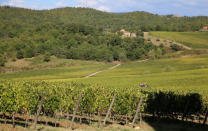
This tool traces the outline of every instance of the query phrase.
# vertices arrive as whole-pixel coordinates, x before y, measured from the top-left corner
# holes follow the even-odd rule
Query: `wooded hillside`
[[[197,30],[208,23],[208,17],[185,17],[177,18],[170,16],[162,16],[151,14],[146,12],[142,12],[120,13],[121,14],[103,12],[87,8],[63,8],[48,10],[34,10],[4,6],[0,8],[0,65],[4,65],[5,61],[9,58],[14,60],[24,58],[30,58],[41,54],[46,55],[46,61],[48,61],[50,55],[54,55],[58,57],[65,58],[105,61],[122,60],[128,59],[132,60],[150,57],[159,57],[165,53],[163,46],[159,47],[154,46],[151,42],[146,42],[142,37],[121,39],[119,34],[114,33],[122,29],[129,31],[134,32],[139,36],[142,36],[142,31],[158,30],[175,31],[193,31]]]

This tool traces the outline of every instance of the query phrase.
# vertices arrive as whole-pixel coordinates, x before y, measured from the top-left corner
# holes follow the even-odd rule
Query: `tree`
[[[0,66],[5,66],[6,61],[6,57],[2,56],[0,56]]]
[[[24,54],[23,51],[19,50],[20,51],[17,51],[16,57],[17,59],[21,59],[24,58]]]
[[[156,27],[156,31],[160,31],[161,29],[160,25],[157,25]]]
[[[108,62],[112,62],[113,60],[113,56],[112,52],[108,51],[106,51],[105,54],[104,59]]]
[[[24,57],[27,58],[31,58],[35,55],[34,50],[33,48],[29,47],[25,49]]]
[[[177,51],[181,50],[182,48],[182,47],[176,44],[171,44],[171,46],[170,46],[172,50]]]
[[[142,36],[143,38],[144,34],[142,31],[137,31],[136,34],[138,36]]]
[[[43,62],[44,61],[45,62],[49,62],[50,60],[50,54],[48,53],[47,52],[44,56]]]
[[[122,51],[119,55],[119,60],[122,62],[126,62],[127,60],[126,54],[123,52]]]
[[[156,30],[158,25],[162,28],[170,30],[174,27],[180,25],[175,23],[168,23],[168,27],[165,17],[160,17],[142,11],[138,16],[138,12],[131,14],[119,15],[119,16],[106,13],[103,13],[101,21],[100,16],[100,11],[99,14],[96,10],[86,9],[69,9],[71,10],[69,15],[71,19],[68,22],[68,15],[64,14],[69,12],[65,10],[65,7],[60,13],[64,15],[62,20],[53,18],[59,18],[59,9],[50,11],[55,15],[54,17],[48,16],[48,11],[40,11],[41,13],[37,15],[34,15],[32,10],[28,11],[28,10],[12,8],[10,9],[0,8],[0,30],[0,54],[6,54],[10,58],[15,57],[19,59],[26,58],[30,58],[36,55],[44,55],[47,59],[49,58],[45,56],[47,51],[52,55],[61,58],[79,59],[90,60],[107,61],[120,60],[120,57],[128,58],[132,60],[141,59],[141,57],[147,57],[149,51],[153,49],[153,45],[150,40],[147,42],[142,38],[143,34],[142,29],[143,31]],[[136,33],[138,37],[134,38],[121,38],[122,33],[118,32],[123,29]],[[75,17],[71,14],[76,12],[84,14],[79,17]],[[21,11],[20,15],[14,15],[16,11]],[[188,29],[186,26],[182,29]],[[202,22],[199,22],[201,27]],[[120,54],[124,55],[119,56]],[[91,17],[84,17],[89,16]]]

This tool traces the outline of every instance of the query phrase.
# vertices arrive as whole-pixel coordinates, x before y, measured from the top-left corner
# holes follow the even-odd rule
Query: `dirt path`
[[[121,65],[120,63],[116,65],[105,70],[99,71],[96,72],[89,75],[83,78],[87,78],[97,75],[99,73],[103,72],[107,70],[111,70],[116,68]]]
[[[163,46],[170,47],[172,40],[168,40],[160,38],[159,37],[160,41],[157,41],[158,38],[153,36],[151,36],[150,37],[149,32],[144,32],[144,39],[148,40],[150,38],[152,43],[157,46],[158,46],[162,43],[165,45]],[[184,48],[185,49],[190,50],[193,49],[180,43],[174,41],[174,43]]]

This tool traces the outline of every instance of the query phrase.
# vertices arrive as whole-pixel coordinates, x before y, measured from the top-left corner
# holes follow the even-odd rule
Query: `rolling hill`
[[[204,25],[208,24],[208,17],[203,16],[193,17],[172,17],[171,15],[163,16],[153,14],[146,12],[142,12],[138,11],[136,12],[122,13],[120,14],[116,13],[112,13],[102,12],[94,9],[86,8],[73,8],[69,7],[65,8],[60,8],[49,10],[34,10],[4,6],[0,8],[0,16],[1,24],[5,25],[7,21],[10,24],[17,24],[24,26],[24,28],[28,26],[34,26],[38,24],[46,22],[65,23],[77,23],[89,25],[96,26],[108,29],[112,31],[116,31],[123,28],[129,30],[136,31],[139,29],[146,31],[155,30],[178,31],[193,31],[198,30]]]
[[[150,32],[151,35],[156,37],[166,39],[175,41],[183,44],[189,47],[195,48],[199,48],[206,49],[208,48],[208,33],[206,32]]]

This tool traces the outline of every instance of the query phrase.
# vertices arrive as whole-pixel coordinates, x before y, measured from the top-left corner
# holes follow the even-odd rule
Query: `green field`
[[[27,71],[12,73],[1,74],[0,79],[29,80],[38,80],[61,81],[77,81],[82,83],[93,84],[102,84],[102,85],[114,88],[118,87],[121,88],[137,87],[141,83],[145,83],[149,84],[152,88],[159,89],[165,89],[169,90],[171,89],[186,90],[190,90],[199,92],[203,93],[208,91],[207,84],[208,86],[208,55],[198,56],[180,58],[176,58],[156,60],[149,60],[142,62],[138,61],[123,63],[118,67],[112,70],[107,70],[110,67],[116,64],[109,64],[105,63],[93,62],[77,61],[77,64],[69,66],[53,68],[37,70]],[[106,70],[94,76],[89,78],[83,78],[83,77],[100,70]],[[76,63],[76,61],[70,61]]]
[[[16,72],[12,73],[5,73],[0,75],[0,79],[27,80],[41,80],[60,79],[81,78],[98,71],[103,70],[112,66],[116,64],[102,62],[88,61],[77,60],[63,59],[51,58],[53,59],[49,62],[43,62],[41,61],[42,57],[37,57],[37,58],[21,60],[14,62],[8,62],[5,67],[12,70],[16,70]]]
[[[106,71],[101,73],[94,77],[87,79],[80,79],[78,80],[84,83],[99,83],[103,85],[108,86],[113,88],[120,87],[126,88],[135,87],[139,88],[139,83],[146,83],[150,85],[154,89],[181,91],[182,94],[184,91],[197,92],[201,94],[206,98],[208,93],[208,86],[207,88],[208,82],[208,56],[194,56],[196,57],[182,58],[165,59],[159,60],[151,60],[144,62],[134,62],[123,64],[119,67],[113,70]]]
[[[150,32],[150,35],[161,38],[175,41],[183,44],[189,47],[194,48],[206,48],[207,50],[208,46],[208,32]]]

